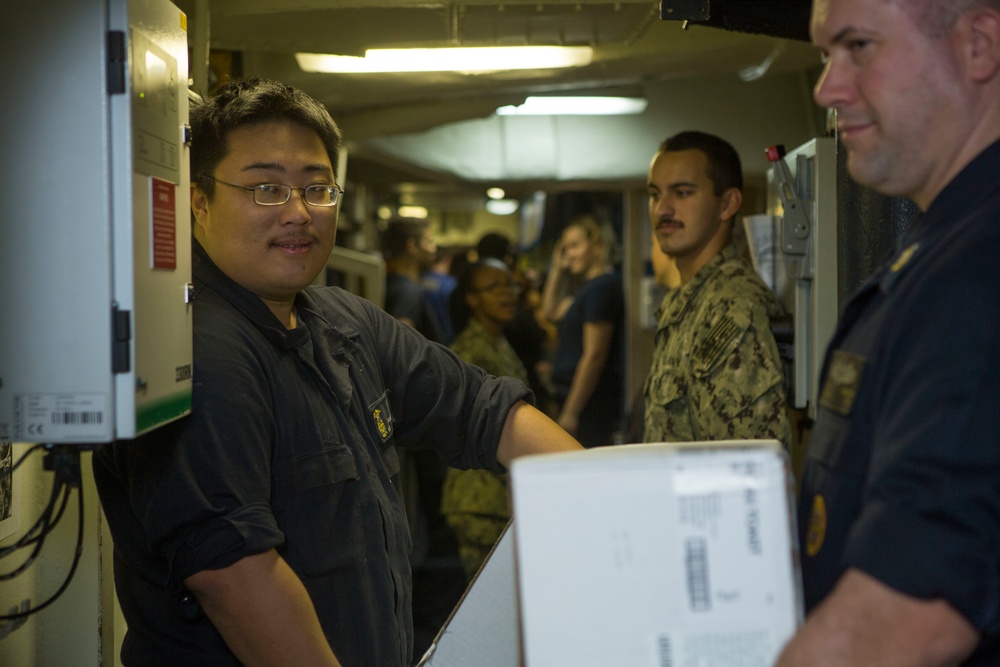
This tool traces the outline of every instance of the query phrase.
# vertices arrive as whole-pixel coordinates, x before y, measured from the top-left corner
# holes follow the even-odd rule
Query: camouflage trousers
[[[465,513],[446,514],[447,523],[452,529],[457,539],[459,546],[459,553],[467,578],[471,581],[498,540],[509,520],[494,516]]]

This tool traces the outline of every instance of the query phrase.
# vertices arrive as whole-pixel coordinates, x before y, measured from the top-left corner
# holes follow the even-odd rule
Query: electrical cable
[[[15,613],[0,616],[0,622],[21,619],[45,609],[57,600],[68,587],[75,573],[83,552],[84,516],[84,502],[79,463],[79,448],[53,448],[49,445],[43,445],[50,450],[46,460],[46,468],[51,469],[55,472],[53,490],[48,504],[43,514],[28,533],[18,541],[17,549],[37,541],[37,546],[27,562],[18,568],[15,572],[3,576],[7,578],[16,576],[36,557],[44,543],[44,539],[51,532],[62,516],[68,502],[69,495],[76,489],[78,501],[78,527],[76,545],[72,564],[66,577],[58,589],[48,599],[32,608]],[[60,496],[62,501],[54,522],[50,518]],[[40,530],[41,534],[29,537],[33,533]],[[24,455],[25,456],[35,450],[37,446]],[[8,553],[0,553],[1,558]]]
[[[39,535],[29,538],[30,532],[24,536],[14,545],[0,553],[0,558],[6,557],[17,550],[28,546],[34,543],[36,547],[30,556],[15,570],[9,573],[0,574],[0,581],[7,581],[20,575],[37,557],[41,550],[47,536],[57,524],[67,504],[70,493],[69,487],[61,482],[53,484],[53,492],[48,505],[39,520],[40,523],[44,518],[43,529]],[[55,521],[50,520],[53,507],[60,494],[64,500]],[[36,531],[38,523],[34,526],[31,531]]]
[[[12,476],[15,470],[26,461],[29,456],[36,451],[45,448],[46,444],[37,444],[28,449],[12,467],[2,473],[2,476]]]
[[[47,521],[48,526],[50,529],[59,523],[68,505],[70,494],[71,485],[63,484],[62,487],[62,502],[58,511],[54,519]],[[25,545],[32,543],[40,539],[44,539],[44,535],[40,535],[25,541]]]
[[[24,611],[12,614],[0,615],[0,621],[19,619],[38,612],[46,608],[56,601],[67,588],[73,577],[77,568],[83,552],[84,505],[82,491],[78,490],[79,507],[78,520],[78,531],[77,542],[73,561],[70,569],[65,579],[59,589],[46,601]]]
[[[54,524],[50,519],[55,504],[59,497],[60,493],[64,491],[65,485],[63,481],[57,479],[54,483],[48,504],[36,521],[17,542],[0,550],[0,559],[5,557],[24,547],[44,538]],[[59,512],[60,517],[68,501],[68,490],[63,494],[63,505]]]

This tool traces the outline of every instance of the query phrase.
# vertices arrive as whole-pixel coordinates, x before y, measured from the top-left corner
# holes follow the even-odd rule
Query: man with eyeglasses
[[[324,107],[298,90],[273,82],[251,79],[227,83],[212,99],[192,110],[192,209],[194,220],[194,391],[192,415],[131,442],[116,442],[94,454],[94,476],[115,544],[115,582],[128,627],[121,658],[126,665],[289,665],[400,666],[410,664],[413,641],[407,523],[398,486],[397,448],[425,442],[453,467],[503,470],[514,457],[533,452],[577,449],[579,445],[527,402],[531,393],[516,381],[487,376],[362,299],[335,288],[309,288],[333,247],[341,191],[334,180],[341,135]]]

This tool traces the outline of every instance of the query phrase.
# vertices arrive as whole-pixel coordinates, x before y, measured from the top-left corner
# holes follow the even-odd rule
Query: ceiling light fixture
[[[766,58],[758,65],[744,68],[738,71],[738,75],[741,80],[745,82],[750,82],[761,78],[768,70],[777,57],[781,55],[786,45],[783,42],[778,44]]]
[[[569,97],[563,96],[539,97],[528,97],[522,105],[498,107],[496,115],[618,115],[643,113],[649,102],[643,98],[591,96],[593,97]]]
[[[296,59],[302,71],[326,73],[372,73],[438,71],[450,71],[468,73],[522,69],[540,69],[582,66],[590,64],[593,54],[592,47],[528,46],[510,47],[462,47],[395,49],[368,49],[363,57],[308,53],[295,53]]]
[[[404,218],[423,219],[428,218],[429,212],[426,207],[417,205],[405,205],[397,207],[397,215]]]
[[[490,199],[485,202],[485,207],[488,212],[494,215],[501,216],[511,215],[517,211],[519,207],[519,201],[515,199]]]

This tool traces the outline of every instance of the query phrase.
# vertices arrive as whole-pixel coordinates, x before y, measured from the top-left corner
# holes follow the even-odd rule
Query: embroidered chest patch
[[[368,410],[370,417],[373,421],[374,425],[382,440],[387,440],[392,434],[392,427],[393,421],[388,398],[388,394],[384,394],[378,400],[370,406]]]
[[[849,416],[861,382],[866,361],[864,356],[844,350],[838,349],[833,351],[819,400],[820,405],[842,416]]]

